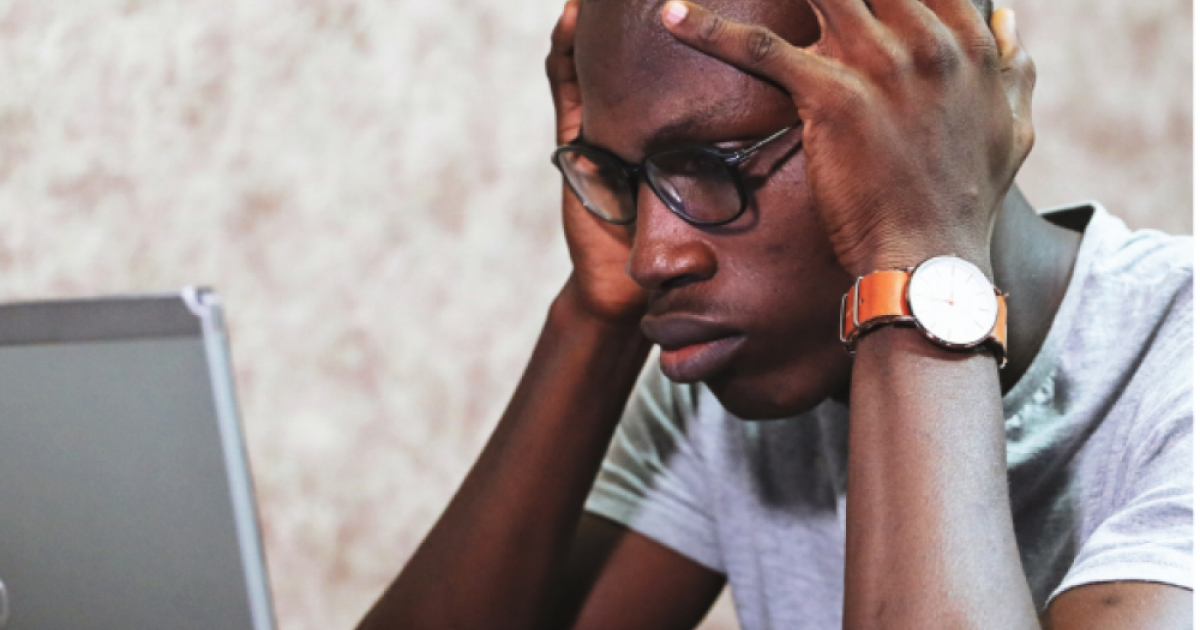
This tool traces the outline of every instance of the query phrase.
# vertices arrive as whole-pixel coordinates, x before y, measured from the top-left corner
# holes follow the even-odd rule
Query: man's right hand
[[[594,217],[565,189],[563,210],[566,233],[575,271],[548,314],[531,359],[494,432],[449,505],[396,578],[360,623],[359,630],[444,630],[448,628],[514,630],[552,627],[576,630],[682,630],[697,627],[725,584],[724,576],[626,527],[585,512],[585,504],[652,343],[637,330],[646,306],[646,293],[625,274],[632,233]],[[574,139],[580,128],[582,111],[573,55],[577,0],[569,1],[554,32],[552,50],[546,65],[554,97],[560,143]]]
[[[574,270],[563,292],[563,297],[570,300],[587,315],[607,324],[624,326],[637,325],[645,311],[647,302],[646,292],[629,277],[626,270],[634,227],[609,224],[588,212],[564,181],[562,193],[564,230]],[[583,107],[574,58],[575,29],[580,0],[568,0],[552,34],[552,46],[546,61],[546,71],[550,84],[556,115],[557,142],[561,145],[576,139],[580,131]]]

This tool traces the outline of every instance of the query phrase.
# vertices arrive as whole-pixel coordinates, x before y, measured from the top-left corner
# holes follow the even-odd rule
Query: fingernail
[[[686,5],[681,2],[673,1],[667,4],[664,14],[664,18],[669,24],[676,25],[680,23],[688,15],[688,9]]]

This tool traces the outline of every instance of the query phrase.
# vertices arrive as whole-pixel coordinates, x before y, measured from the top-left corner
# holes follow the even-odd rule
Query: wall
[[[472,461],[519,375],[549,302],[569,269],[556,213],[557,178],[547,159],[552,144],[551,111],[540,69],[559,0],[281,0],[235,1],[1,0],[0,19],[0,299],[149,291],[199,282],[215,286],[228,304],[241,399],[281,629],[350,628],[411,553]],[[1042,72],[1036,100],[1039,141],[1021,181],[1038,206],[1096,197],[1135,226],[1191,232],[1191,5],[1185,0],[1114,2],[1014,0],[1025,39]],[[707,628],[733,628],[728,607],[717,610]]]

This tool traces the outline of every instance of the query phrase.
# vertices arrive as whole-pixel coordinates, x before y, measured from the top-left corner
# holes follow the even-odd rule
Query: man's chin
[[[743,420],[771,420],[793,417],[808,411],[830,398],[848,390],[853,361],[839,344],[829,344],[828,348],[820,348],[810,352],[795,351],[790,354],[798,359],[787,362],[735,362],[716,374],[702,378],[703,382],[728,412]]]
[[[717,378],[704,382],[726,410],[740,419],[751,421],[782,419],[792,417],[811,410],[829,397],[837,387],[798,387],[794,383],[773,383],[773,379],[756,379],[745,382],[741,379],[726,379]]]

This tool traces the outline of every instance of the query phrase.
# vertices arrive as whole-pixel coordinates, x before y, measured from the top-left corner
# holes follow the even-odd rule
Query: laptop
[[[235,399],[227,341],[220,303],[208,289],[189,288],[171,294],[0,304],[0,630],[130,630],[173,629],[272,630],[274,624],[253,491]]]

